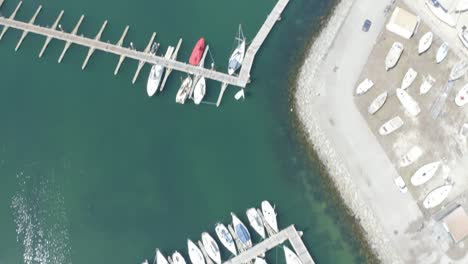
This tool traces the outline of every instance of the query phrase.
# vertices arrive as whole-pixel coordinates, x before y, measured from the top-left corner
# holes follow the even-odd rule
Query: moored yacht
[[[248,248],[252,247],[252,242],[250,234],[247,228],[235,214],[231,212],[233,226],[235,233],[239,239],[242,244],[244,248],[248,249]]]
[[[226,249],[228,249],[232,254],[237,255],[237,252],[235,244],[233,239],[231,235],[225,225],[221,223],[217,223],[219,224],[216,224],[215,231],[219,239]]]
[[[260,216],[255,208],[249,208],[246,212],[246,214],[250,223],[250,224],[255,231],[264,239],[265,237],[265,231],[264,224]]]
[[[202,243],[205,250],[208,255],[215,263],[220,264],[221,262],[221,256],[219,248],[216,242],[211,236],[208,232],[203,232],[201,236],[202,240]]]
[[[182,255],[177,251],[175,251],[172,255],[172,260],[174,264],[186,264],[186,262]]]
[[[161,253],[159,249],[157,249],[156,252],[156,260],[155,264],[169,264],[169,263],[165,256]]]
[[[236,48],[233,52],[229,59],[228,68],[228,74],[231,75],[233,74],[241,67],[244,57],[245,54],[246,40],[242,32],[241,26],[239,24],[239,30],[238,35],[236,38],[237,44]]]
[[[187,76],[183,81],[181,87],[180,87],[176,96],[176,103],[183,104],[184,104],[186,100],[189,95],[190,90],[192,83],[192,78],[189,76]]]
[[[195,85],[193,95],[193,99],[195,104],[198,105],[200,104],[205,95],[206,91],[206,81],[204,77],[200,77]]]
[[[188,238],[187,242],[189,257],[192,263],[193,264],[205,264],[205,260],[203,256],[203,254],[196,244],[194,243],[189,239]]]
[[[284,251],[285,255],[286,261],[287,264],[302,264],[302,263],[296,254],[290,249],[286,246],[283,246]]]
[[[263,215],[267,224],[276,232],[280,231],[278,229],[278,228],[276,216],[276,213],[274,209],[269,202],[269,201],[264,200],[266,201],[262,201],[261,206]]]

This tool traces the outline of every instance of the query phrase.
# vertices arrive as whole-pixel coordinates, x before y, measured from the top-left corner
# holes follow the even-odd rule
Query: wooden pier
[[[59,22],[64,13],[63,9],[51,27],[46,27],[34,24],[36,18],[42,7],[40,5],[29,22],[24,22],[14,19],[22,4],[21,0],[12,14],[8,17],[0,16],[0,24],[3,28],[0,34],[0,41],[10,27],[24,32],[14,50],[18,50],[28,33],[45,36],[45,42],[39,54],[41,58],[52,38],[66,42],[64,48],[57,62],[62,61],[67,51],[72,44],[83,46],[89,48],[88,53],[82,65],[82,69],[85,68],[92,54],[97,50],[118,55],[119,60],[114,72],[116,76],[124,59],[129,58],[139,61],[139,65],[132,81],[134,82],[138,76],[139,72],[145,63],[154,64],[158,64],[166,68],[169,73],[174,70],[208,78],[222,83],[221,93],[217,103],[218,106],[221,101],[221,97],[228,85],[244,88],[250,81],[250,73],[254,60],[256,54],[272,29],[276,22],[280,20],[282,13],[290,0],[279,0],[247,49],[241,69],[238,76],[233,76],[207,68],[195,66],[182,62],[176,60],[178,50],[182,41],[180,39],[173,57],[166,58],[163,56],[154,56],[150,54],[146,48],[144,51],[137,51],[132,47],[128,48],[123,46],[123,41],[127,33],[129,26],[126,27],[123,34],[118,42],[114,44],[101,40],[101,36],[107,24],[107,19],[103,24],[97,35],[93,38],[85,37],[77,33],[84,18],[82,14],[72,32],[65,32],[61,27]],[[4,0],[0,0],[0,8],[3,3]],[[157,33],[153,33],[152,41]],[[151,46],[151,40],[148,46]]]
[[[267,251],[272,249],[288,240],[299,258],[303,264],[315,264],[315,263],[305,246],[299,234],[294,225],[292,225],[286,228],[255,245],[251,248],[228,260],[223,263],[226,264],[241,264],[248,263],[253,260],[258,256],[264,255]]]

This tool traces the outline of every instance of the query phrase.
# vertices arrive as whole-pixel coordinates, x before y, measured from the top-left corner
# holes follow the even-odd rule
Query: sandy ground
[[[353,91],[368,60],[374,45],[379,41],[381,30],[388,17],[384,11],[391,1],[359,0],[342,0],[330,21],[310,50],[299,75],[295,110],[303,124],[310,141],[329,171],[343,198],[359,219],[373,248],[384,263],[468,263],[465,255],[447,255],[449,244],[440,243],[439,239],[447,239],[447,234],[431,219],[427,219],[410,193],[402,194],[393,183],[393,179],[400,175],[382,146],[367,123],[354,101]],[[370,31],[366,34],[360,30],[365,18],[372,20],[373,24]]]

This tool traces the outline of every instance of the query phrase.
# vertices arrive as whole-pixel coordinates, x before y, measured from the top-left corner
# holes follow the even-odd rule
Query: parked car
[[[366,19],[364,22],[363,27],[362,25],[362,29],[364,32],[368,32],[371,26],[372,22],[370,20]]]

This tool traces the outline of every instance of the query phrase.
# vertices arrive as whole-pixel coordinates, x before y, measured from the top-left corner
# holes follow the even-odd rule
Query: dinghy
[[[449,47],[448,43],[446,42],[444,42],[439,48],[436,55],[436,63],[438,64],[442,62],[446,57],[448,53]]]
[[[417,72],[412,68],[410,67],[404,77],[402,81],[402,83],[401,88],[406,90],[413,82],[417,76]]]
[[[423,35],[419,41],[418,50],[419,55],[427,51],[430,47],[432,43],[433,37],[433,33],[429,31]]]
[[[436,80],[430,75],[428,75],[423,77],[423,81],[420,87],[420,95],[426,94],[432,87],[434,84]]]
[[[438,187],[431,191],[425,198],[423,202],[423,206],[427,209],[433,208],[439,205],[447,198],[449,194],[452,189],[452,185],[444,185],[439,187]]]
[[[468,103],[468,84],[465,84],[459,91],[457,94],[455,98],[455,102],[457,106],[461,107]]]
[[[417,146],[413,146],[406,154],[401,157],[400,162],[401,167],[405,167],[408,166],[416,161],[422,154],[423,153],[421,148]]]
[[[449,81],[453,81],[458,79],[462,77],[466,72],[468,68],[468,64],[466,61],[462,60],[461,60],[455,64],[452,68],[450,73],[450,77]]]
[[[385,91],[376,97],[371,103],[368,108],[368,113],[372,115],[376,113],[379,109],[381,109],[387,99],[388,93]]]
[[[404,123],[402,119],[398,116],[395,116],[383,124],[379,129],[379,134],[382,135],[387,135],[395,131],[401,127]]]
[[[395,67],[399,59],[400,58],[404,48],[403,44],[402,44],[398,42],[394,42],[391,48],[386,56],[385,62],[385,66],[387,71],[392,68]]]
[[[430,180],[435,174],[439,167],[441,163],[442,162],[439,161],[430,163],[424,165],[417,170],[413,175],[411,178],[411,182],[414,186],[418,186],[423,184]]]
[[[244,89],[242,88],[235,94],[234,98],[237,100],[240,100],[238,99],[243,98],[245,101],[245,96]]]
[[[418,104],[405,90],[397,88],[396,91],[397,96],[400,102],[408,113],[413,117],[415,117],[419,114],[421,110]]]
[[[361,95],[367,92],[368,90],[372,88],[374,84],[370,79],[367,78],[359,84],[356,89],[356,95]]]

